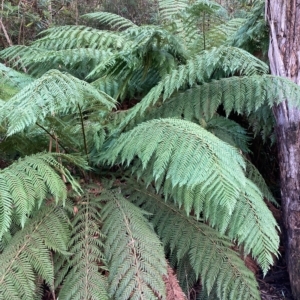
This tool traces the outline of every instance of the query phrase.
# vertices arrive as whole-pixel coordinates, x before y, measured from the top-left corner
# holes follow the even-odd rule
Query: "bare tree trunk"
[[[285,102],[273,108],[277,126],[276,130],[279,149],[279,161],[281,177],[281,189],[283,214],[286,233],[286,256],[291,286],[293,294],[295,299],[300,300],[300,111],[287,102],[288,98]],[[271,71],[272,75],[277,75],[289,78],[300,86],[300,0],[266,0],[266,14],[270,28],[270,37],[269,56]]]

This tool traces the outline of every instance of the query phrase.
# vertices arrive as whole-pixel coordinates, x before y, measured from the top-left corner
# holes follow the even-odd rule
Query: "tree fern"
[[[147,211],[153,214],[151,220],[158,234],[161,238],[166,248],[176,255],[178,261],[184,258],[188,258],[193,270],[200,278],[209,293],[215,284],[217,288],[217,294],[219,299],[260,299],[255,279],[253,274],[244,264],[236,252],[230,249],[233,246],[227,238],[208,226],[187,215],[182,211],[149,190],[145,190],[140,188],[132,188],[136,189],[136,193],[132,193],[131,199]]]
[[[57,265],[63,265],[62,269],[57,271],[56,278],[63,277],[55,282],[56,286],[62,285],[58,297],[63,300],[74,299],[86,299],[103,300],[108,299],[107,288],[107,282],[106,278],[102,272],[106,270],[103,251],[104,246],[102,242],[104,238],[100,230],[101,226],[101,217],[100,213],[102,206],[98,198],[94,197],[86,191],[85,195],[79,202],[74,204],[77,209],[74,217],[72,221],[72,231],[68,249],[72,255],[71,257],[60,256],[61,262],[56,261]],[[61,276],[61,274],[66,274],[66,276]]]
[[[23,230],[16,233],[0,255],[1,270],[0,271],[0,299],[14,299],[31,300],[36,298],[36,289],[35,282],[40,275],[45,281],[52,291],[54,288],[53,284],[54,278],[53,266],[52,264],[50,250],[63,254],[67,254],[67,246],[69,235],[69,230],[66,216],[61,207],[49,206],[45,206],[37,212],[33,218],[29,220]]]
[[[116,191],[111,191],[101,195],[102,201],[107,202],[103,208],[102,213],[104,223],[103,228],[103,232],[107,237],[105,244],[105,255],[107,259],[110,272],[108,279],[110,284],[109,295],[115,299],[143,299],[148,300],[160,298],[165,300],[165,286],[163,280],[163,275],[166,274],[166,262],[164,256],[163,249],[155,233],[140,209],[127,201],[121,194]]]
[[[17,221],[20,225],[24,226],[28,217],[36,205],[41,206],[42,201],[46,199],[50,195],[54,198],[56,203],[60,201],[64,202],[67,196],[66,186],[58,174],[64,176],[72,185],[75,190],[80,191],[80,187],[72,177],[69,171],[60,164],[56,159],[57,156],[49,154],[37,154],[20,160],[14,163],[0,172],[1,199],[0,206],[0,238],[7,231],[11,224],[12,218],[12,213],[15,212]],[[61,155],[62,158],[68,159],[84,167],[83,160],[78,158],[66,155]]]
[[[7,136],[11,135],[22,130],[27,127],[43,120],[47,115],[64,113],[77,111],[79,106],[83,110],[89,107],[92,102],[100,103],[105,110],[114,108],[114,100],[104,93],[95,89],[89,84],[71,76],[71,75],[62,73],[56,70],[51,70],[35,81],[28,85],[6,103],[1,109],[0,114],[8,123]]]

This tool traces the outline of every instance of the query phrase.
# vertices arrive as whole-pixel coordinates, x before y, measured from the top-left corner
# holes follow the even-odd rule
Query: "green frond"
[[[72,255],[69,257],[63,257],[63,262],[58,262],[63,265],[62,270],[56,271],[56,278],[61,280],[56,280],[55,284],[57,287],[62,285],[58,295],[59,299],[64,300],[79,300],[83,299],[98,300],[104,300],[108,299],[107,288],[107,280],[103,273],[106,269],[103,251],[104,246],[102,242],[104,237],[100,229],[102,225],[100,212],[102,208],[100,201],[87,192],[74,206],[78,208],[72,221],[72,231],[68,249]],[[59,274],[66,274],[65,278]]]
[[[243,75],[254,75],[250,78],[256,78],[258,80],[266,77],[257,76],[255,77],[254,74],[262,74],[268,71],[268,66],[245,51],[237,48],[229,47],[224,46],[205,51],[200,55],[195,56],[195,58],[188,60],[186,65],[182,65],[163,78],[157,85],[153,87],[150,91],[131,111],[121,124],[120,127],[126,126],[137,114],[143,114],[147,108],[155,105],[161,99],[164,101],[169,98],[177,91],[181,88],[194,85],[197,83],[203,83],[203,86],[213,86],[214,82],[204,83],[211,80],[211,77],[219,72],[223,73],[222,77],[232,75],[239,72]],[[216,96],[220,94],[219,90],[214,88],[211,95],[207,93],[202,101],[207,105],[209,105],[211,101],[207,101],[207,96]],[[197,95],[195,99],[199,100],[199,95]],[[239,80],[243,80],[244,77],[239,77]],[[231,97],[234,97],[233,90]],[[232,80],[231,78],[222,80]],[[215,81],[219,83],[224,81]],[[247,93],[243,96],[246,97]],[[213,113],[216,111],[214,108]]]
[[[268,49],[269,43],[269,37],[267,23],[265,17],[265,1],[254,1],[253,6],[247,17],[242,25],[231,38],[228,42],[231,45],[245,49],[253,53],[256,50],[261,50],[266,53]]]
[[[138,26],[128,19],[125,18],[113,13],[105,12],[93,12],[95,13],[91,13],[83,15],[82,17],[85,18],[99,22],[99,24],[105,24],[109,25],[112,29],[118,30],[125,29],[131,27],[136,27]]]
[[[167,22],[171,19],[175,18],[188,7],[189,4],[187,0],[160,0],[158,1],[159,7],[159,18],[161,23],[163,23]]]
[[[60,50],[67,49],[86,48],[103,50],[112,49],[116,50],[120,50],[124,48],[131,43],[121,35],[110,31],[103,31],[89,27],[83,26],[69,26],[59,26],[48,29],[41,33],[45,36],[32,43],[32,46],[42,48],[49,50]]]
[[[27,85],[33,81],[33,78],[25,74],[16,71],[0,63],[0,97],[5,100],[10,98],[13,96],[20,90]]]
[[[163,189],[166,196],[171,195],[179,205],[183,205],[188,214],[193,208],[197,217],[208,204],[216,208],[221,207],[230,215],[234,209],[236,201],[244,187],[245,181],[244,171],[245,163],[237,149],[223,142],[198,125],[188,121],[173,119],[151,120],[139,125],[132,130],[123,134],[106,150],[101,159],[111,164],[118,162],[129,165],[136,157],[138,161],[135,168],[138,175],[142,175],[149,185],[154,179],[158,190],[163,183]]]
[[[118,52],[96,67],[87,77],[89,79],[95,79],[105,75],[115,76],[127,81],[132,77],[136,69],[144,69],[142,76],[143,78],[149,69],[157,68],[162,75],[168,72],[175,64],[175,60],[185,60],[184,50],[180,42],[180,40],[166,30],[156,26],[142,26],[127,29],[124,33],[124,37],[133,42],[130,48],[128,47],[122,51]]]
[[[255,184],[248,180],[244,191],[245,192],[241,193],[240,199],[236,202],[236,206],[230,219],[228,229],[226,233],[232,240],[236,240],[239,245],[243,245],[245,255],[250,253],[255,258],[265,274],[266,274],[270,267],[274,262],[274,255],[278,255],[279,239],[278,232],[279,228],[273,215],[264,202],[260,191]],[[222,215],[222,212],[217,212],[221,215]]]
[[[4,120],[7,120],[8,126],[7,135],[9,136],[21,131],[37,122],[43,122],[46,116],[60,114],[73,113],[78,111],[78,106],[82,110],[89,109],[92,103],[100,104],[104,110],[111,110],[114,106],[115,101],[105,93],[98,91],[89,84],[74,77],[68,74],[59,72],[58,70],[50,70],[41,77],[24,88],[1,107],[0,114]]]
[[[57,204],[60,201],[64,202],[67,196],[67,192],[65,184],[59,175],[64,176],[72,184],[73,188],[79,192],[80,188],[78,184],[72,177],[69,171],[57,161],[58,157],[69,160],[76,164],[83,166],[83,160],[69,155],[57,155],[44,153],[29,156],[19,160],[8,167],[0,171],[0,238],[10,227],[12,219],[12,213],[15,212],[17,221],[20,225],[24,226],[28,217],[36,205],[41,205],[42,201],[51,196],[52,196]]]
[[[69,238],[69,228],[66,216],[62,208],[50,205],[44,207],[38,211],[34,212],[34,217],[28,221],[25,227],[14,235],[4,250],[0,255],[0,300],[14,299],[29,300],[36,299],[36,284],[38,276],[42,277],[51,290],[55,289],[53,285],[54,277],[53,267],[50,250],[63,254],[67,254],[67,246]]]
[[[247,131],[244,128],[234,121],[220,116],[215,116],[203,124],[201,124],[205,129],[212,133],[225,142],[240,149],[245,153],[250,152],[248,145],[251,138],[247,135]]]
[[[102,50],[87,48],[55,50],[50,50],[26,46],[15,46],[4,49],[0,53],[1,57],[15,65],[20,64],[20,66],[25,67],[30,74],[34,76],[42,75],[43,74],[51,69],[57,69],[78,75],[77,77],[85,78],[87,74],[101,62],[111,56],[113,53],[109,50]]]
[[[212,118],[221,104],[227,115],[234,111],[240,114],[247,114],[254,113],[261,108],[267,106],[271,107],[276,104],[278,104],[287,99],[295,106],[299,106],[300,91],[299,86],[288,79],[270,75],[252,75],[254,76],[235,77],[225,78],[198,85],[179,93],[175,94],[160,107],[156,117],[167,116],[171,115],[174,107],[174,117],[183,117],[191,120],[195,119],[200,121],[203,118],[207,120]],[[131,121],[138,113],[143,114],[152,105],[161,104],[160,91],[161,87],[159,83],[158,86],[153,88],[144,99],[131,110],[121,123],[120,128]],[[267,116],[272,120],[270,109],[262,111],[260,120]],[[273,124],[269,119],[268,123],[272,129]],[[167,110],[171,111],[168,114]]]
[[[154,215],[151,220],[166,249],[170,249],[170,251],[176,255],[178,263],[184,259],[188,259],[191,266],[197,277],[201,276],[201,281],[209,293],[215,285],[219,299],[233,299],[237,300],[260,299],[256,281],[254,275],[245,265],[239,254],[231,249],[233,245],[228,238],[222,235],[207,225],[196,220],[192,217],[185,214],[185,212],[177,208],[157,195],[153,191],[134,186],[130,199],[147,211]]]
[[[152,227],[144,216],[144,212],[140,209],[128,201],[119,193],[115,191],[107,191],[100,196],[106,203],[102,210],[102,214],[104,223],[102,231],[107,237],[105,244],[105,255],[108,261],[109,273],[108,281],[110,285],[109,292],[110,296],[117,300],[121,300],[134,299],[138,300],[143,299],[148,300],[160,298],[165,299],[166,295],[164,282],[162,277],[166,272],[166,262],[162,246]]]

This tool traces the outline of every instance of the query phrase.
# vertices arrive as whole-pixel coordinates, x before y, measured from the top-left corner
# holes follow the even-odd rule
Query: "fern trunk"
[[[278,141],[280,173],[281,173],[281,185],[282,205],[285,229],[286,233],[286,255],[291,286],[294,298],[300,300],[300,110],[292,106],[287,100],[276,106],[273,109],[277,125],[276,129]],[[266,5],[266,13],[270,28],[270,37],[269,56],[271,71],[272,75],[277,75],[289,78],[300,86],[300,11],[299,0],[267,0]]]

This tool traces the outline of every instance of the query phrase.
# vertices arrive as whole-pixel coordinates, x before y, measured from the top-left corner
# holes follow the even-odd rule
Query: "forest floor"
[[[293,300],[287,270],[285,264],[284,259],[281,259],[268,273],[263,279],[261,275],[258,279],[261,295],[262,300]]]

